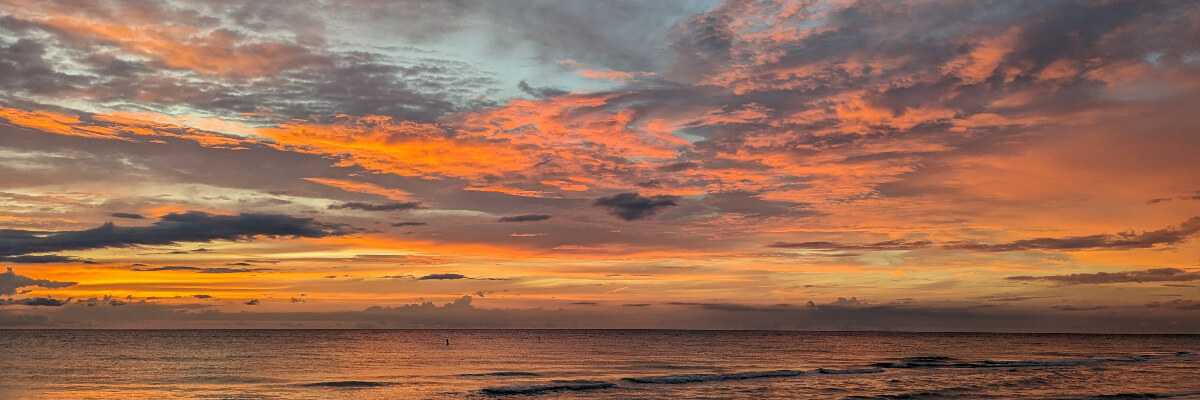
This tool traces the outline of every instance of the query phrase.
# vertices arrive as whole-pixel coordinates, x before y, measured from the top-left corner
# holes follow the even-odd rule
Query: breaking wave
[[[381,387],[391,385],[391,383],[383,382],[347,380],[349,381],[331,381],[310,383],[299,385],[306,387],[344,388],[364,388]]]
[[[752,371],[724,374],[694,374],[674,375],[631,377],[623,378],[624,381],[647,384],[674,384],[737,380],[786,377],[793,377],[803,375],[809,372],[795,370],[774,370],[770,371]]]
[[[1109,363],[1133,363],[1149,361],[1169,356],[1161,354],[1145,354],[1139,355],[1116,357],[1098,357],[1046,360],[998,360],[964,361],[942,356],[922,356],[902,358],[897,361],[879,362],[871,364],[873,367],[893,369],[922,368],[1026,368],[1049,367],[1061,367],[1104,364]],[[1193,353],[1187,352],[1178,352],[1172,354],[1178,357],[1188,357]]]
[[[523,371],[495,371],[497,372],[474,373],[469,373],[461,374],[458,376],[469,377],[525,377],[542,376],[539,373]]]
[[[573,381],[555,381],[543,383],[489,387],[482,389],[481,393],[494,396],[501,395],[533,395],[561,391],[577,391],[602,389],[615,387],[616,385],[610,382],[596,381],[577,380]]]

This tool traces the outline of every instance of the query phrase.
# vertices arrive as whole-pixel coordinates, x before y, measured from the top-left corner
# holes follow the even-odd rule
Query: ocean
[[[1200,399],[1200,335],[1116,335],[609,330],[0,330],[0,399],[494,399],[1080,399],[1165,398]]]

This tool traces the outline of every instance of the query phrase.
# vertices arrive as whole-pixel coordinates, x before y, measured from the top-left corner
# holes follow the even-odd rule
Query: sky
[[[341,328],[479,327],[1200,332],[1200,49],[1200,3],[1191,1],[668,1],[0,0],[0,271],[0,328],[324,327]]]

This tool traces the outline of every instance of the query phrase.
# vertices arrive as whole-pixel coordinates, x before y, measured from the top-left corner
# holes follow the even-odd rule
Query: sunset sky
[[[208,326],[407,327],[645,327],[822,329],[1200,331],[1200,1],[430,1],[220,0],[186,1],[0,0],[0,327],[175,327]]]

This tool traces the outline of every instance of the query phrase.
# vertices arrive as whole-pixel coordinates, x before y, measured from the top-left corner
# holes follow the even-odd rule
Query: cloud
[[[384,203],[380,204],[359,202],[346,202],[344,203],[330,205],[328,209],[347,209],[363,211],[405,211],[422,208],[419,202],[404,202]]]
[[[432,302],[395,305],[375,305],[359,311],[306,312],[221,311],[209,308],[210,304],[179,304],[131,303],[123,307],[87,307],[81,303],[21,312],[44,317],[35,321],[11,317],[17,313],[0,309],[0,326],[81,327],[159,327],[350,328],[531,328],[724,329],[951,332],[955,331],[1036,332],[1074,332],[1177,333],[1195,332],[1200,323],[1189,316],[1195,303],[1186,301],[1158,302],[1156,306],[1063,312],[1049,312],[1045,309],[953,305],[931,306],[914,304],[860,305],[845,306],[826,304],[813,306],[767,305],[735,303],[688,303],[683,307],[655,307],[647,303],[630,303],[638,306],[607,306],[582,304],[578,307],[514,309],[480,307],[473,297],[463,296],[439,305]]]
[[[139,214],[131,213],[115,212],[117,213],[111,213],[110,216],[115,218],[132,219],[144,219],[145,217]]]
[[[1055,305],[1050,308],[1061,311],[1075,312],[1080,311],[1094,311],[1107,309],[1110,307],[1101,305],[1091,306],[1084,306],[1062,305]]]
[[[539,214],[524,214],[526,215],[505,216],[498,219],[498,222],[532,222],[549,220],[551,217],[551,215]]]
[[[85,83],[88,79],[82,75],[76,75],[58,71],[47,56],[47,48],[44,44],[32,39],[23,38],[11,43],[0,42],[0,86],[14,92],[20,92],[32,94],[54,94],[63,93]]]
[[[1128,249],[1149,248],[1164,244],[1176,244],[1200,233],[1200,217],[1194,217],[1177,226],[1140,233],[1130,232],[1114,234],[1104,234],[1055,238],[1040,238],[1019,240],[1007,243],[992,244],[969,242],[951,242],[940,244],[944,249],[998,252],[1041,250],[1063,250]],[[935,245],[933,241],[921,240],[914,241],[898,239],[873,243],[857,244],[822,241],[798,242],[776,242],[767,246],[773,248],[842,251],[874,251],[911,250],[931,247]]]
[[[621,193],[613,196],[597,198],[593,203],[594,206],[605,208],[613,215],[627,221],[639,220],[652,216],[663,208],[677,206],[677,197],[664,195],[648,197],[644,197],[637,193]]]
[[[1200,191],[1197,191],[1191,194],[1187,194],[1176,197],[1168,197],[1154,198],[1147,201],[1147,204],[1156,204],[1178,200],[1186,201],[1191,200],[1200,200]]]
[[[548,87],[534,87],[523,80],[518,83],[518,88],[525,93],[536,98],[546,98],[564,95],[570,93],[564,90]]]
[[[695,307],[701,308],[707,310],[734,312],[772,312],[784,310],[794,310],[797,308],[789,304],[779,304],[766,306],[756,305],[751,305],[732,303],[708,303],[686,302],[668,302],[667,305]]]
[[[461,274],[451,273],[441,273],[437,274],[431,274],[422,276],[416,279],[421,280],[451,280],[468,279],[467,277]]]
[[[435,273],[417,277],[410,275],[400,275],[384,276],[385,279],[404,279],[427,280],[471,280],[494,281],[502,281],[509,280],[506,278],[490,278],[470,277],[462,274],[454,273]]]
[[[490,75],[472,64],[427,53],[419,57],[402,57],[367,48],[346,49],[325,45],[324,21],[313,17],[305,4],[262,7],[244,5],[212,6],[198,3],[182,5],[116,3],[79,8],[52,1],[28,5],[5,15],[5,32],[20,38],[13,44],[0,41],[0,84],[10,92],[45,97],[67,97],[102,102],[126,101],[136,95],[140,108],[167,110],[181,106],[241,118],[271,114],[290,118],[345,113],[380,115],[429,120],[476,103],[496,85]]]
[[[1200,302],[1188,299],[1174,299],[1174,300],[1159,302],[1161,301],[1152,302],[1144,305],[1149,308],[1167,308],[1179,310],[1191,311],[1200,310]]]
[[[422,226],[424,226],[428,224],[425,222],[403,221],[401,222],[392,223],[391,226],[396,227]]]
[[[19,264],[35,264],[58,263],[65,263],[82,262],[80,260],[74,257],[55,255],[21,255],[19,256],[6,256],[0,257],[0,262],[7,262]],[[88,261],[82,261],[86,263]]]
[[[409,200],[410,196],[408,192],[399,189],[384,187],[373,183],[329,178],[307,177],[303,180],[315,183],[339,189],[344,191],[370,194],[383,197],[394,201],[403,202]]]
[[[21,305],[35,307],[61,307],[70,303],[71,299],[62,300],[46,297],[31,297],[33,298],[0,300],[0,305],[6,304]]]
[[[183,242],[208,242],[216,240],[240,240],[263,236],[268,237],[306,237],[313,238],[345,234],[351,231],[346,227],[320,223],[312,219],[273,214],[262,214],[246,213],[235,215],[217,215],[200,212],[168,213],[152,225],[137,227],[122,227],[109,223],[89,230],[44,232],[13,230],[0,230],[0,256],[8,256],[50,252],[144,245],[168,245]]]
[[[822,241],[804,242],[774,242],[767,247],[775,248],[819,250],[852,251],[877,251],[910,250],[925,248],[931,246],[933,242],[927,241],[910,241],[899,239],[872,243],[860,244],[852,244]]]
[[[1152,269],[1116,272],[1081,273],[1077,274],[1037,276],[1010,276],[1005,279],[1016,281],[1044,281],[1067,285],[1123,283],[1166,282],[1200,281],[1200,272],[1192,272],[1177,268],[1156,268]]]
[[[1129,232],[1114,234],[1103,234],[1057,238],[1040,238],[1019,240],[1007,243],[995,244],[967,243],[952,243],[944,246],[951,249],[1002,252],[1008,251],[1055,250],[1131,249],[1150,248],[1160,245],[1171,245],[1176,244],[1200,233],[1200,217],[1193,217],[1176,226],[1141,233]]]
[[[15,295],[18,288],[35,286],[50,289],[64,288],[74,286],[78,283],[74,282],[62,282],[30,278],[16,274],[10,267],[5,273],[0,274],[0,295]]]
[[[275,269],[261,268],[239,268],[217,267],[203,267],[181,266],[163,266],[159,267],[135,268],[131,271],[144,272],[169,271],[184,271],[208,274],[222,274],[247,273],[268,271],[272,271]]]

